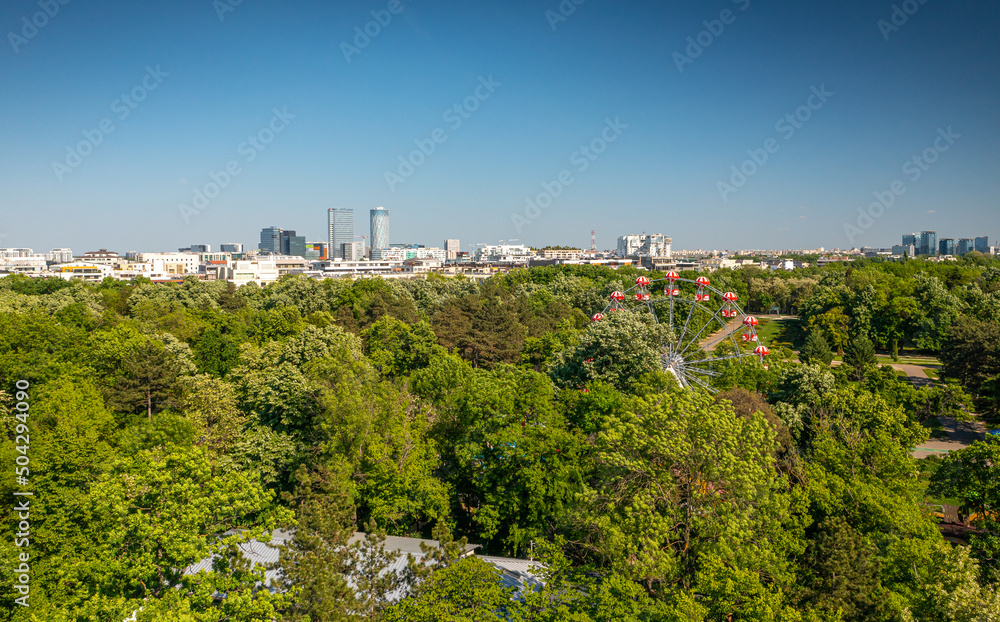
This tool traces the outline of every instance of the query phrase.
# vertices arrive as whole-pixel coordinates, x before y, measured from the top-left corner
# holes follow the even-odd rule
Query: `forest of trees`
[[[639,272],[584,266],[519,270],[478,283],[461,278],[326,280],[289,276],[265,288],[191,279],[172,285],[107,280],[99,285],[18,277],[0,278],[0,463],[0,621],[199,621],[469,620],[572,621],[988,622],[1000,619],[1000,441],[987,439],[941,460],[915,461],[910,451],[929,437],[928,421],[943,415],[996,417],[1000,411],[1000,261],[972,257],[952,263],[866,261],[783,273],[749,269],[712,274],[713,286],[736,293],[752,312],[778,307],[801,318],[807,336],[800,359],[720,365],[714,393],[682,389],[659,365],[657,328],[630,313],[590,322],[614,290],[627,288]],[[544,588],[515,599],[489,564],[456,553],[468,541],[487,554],[540,559]],[[279,528],[296,531],[281,555],[282,582],[272,590],[260,589],[264,571],[243,562],[237,545]],[[941,382],[918,389],[874,356],[903,350],[941,357]],[[395,555],[379,544],[385,534],[439,539],[427,565],[385,574]],[[973,520],[968,546],[944,540],[927,499],[947,499]],[[30,457],[30,548],[15,545],[18,455]],[[30,552],[30,607],[16,604],[19,554]],[[185,576],[185,567],[216,554],[214,570]],[[374,534],[360,545],[346,546],[355,530]],[[410,590],[400,603],[386,599],[396,589]],[[30,404],[30,416],[18,417],[17,401]]]

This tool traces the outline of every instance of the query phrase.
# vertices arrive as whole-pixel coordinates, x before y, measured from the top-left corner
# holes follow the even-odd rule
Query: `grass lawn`
[[[805,338],[803,321],[796,319],[782,319],[778,320],[765,318],[760,318],[760,324],[757,328],[757,333],[762,343],[766,344],[769,348],[784,347],[794,350],[799,350],[803,345]]]
[[[898,361],[892,361],[891,356],[883,354],[878,354],[877,357],[880,363],[885,364],[893,363],[923,366],[933,366],[937,367],[941,365],[941,363],[939,359],[932,357],[900,356]]]
[[[940,380],[940,374],[936,369],[928,368],[924,368],[924,372],[928,377],[936,380]]]

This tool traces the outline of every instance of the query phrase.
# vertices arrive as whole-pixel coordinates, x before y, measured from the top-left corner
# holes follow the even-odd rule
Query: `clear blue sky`
[[[364,48],[343,51],[390,0],[327,2],[259,0],[220,0],[67,2],[52,18],[38,17],[38,0],[10,0],[0,10],[0,246],[164,251],[195,243],[244,242],[255,246],[260,228],[275,225],[324,241],[327,207],[355,208],[358,235],[367,234],[367,210],[380,205],[391,210],[391,241],[437,245],[454,236],[467,245],[516,238],[526,243],[587,245],[593,228],[603,249],[624,233],[657,232],[673,236],[675,248],[850,247],[844,226],[898,179],[907,191],[854,239],[852,245],[891,245],[902,232],[936,229],[941,237],[1000,236],[1000,36],[1000,5],[984,0],[928,0],[896,30],[879,29],[879,20],[892,20],[892,0],[796,3],[759,0],[680,2],[585,0],[563,22],[554,20],[560,2],[406,1]],[[741,189],[723,199],[718,184],[770,138],[777,149]],[[240,171],[206,208],[184,221],[180,208],[232,161]],[[520,233],[511,218],[564,172],[571,181]],[[915,182],[902,166],[935,144],[939,127],[961,135]],[[433,154],[392,188],[385,175],[439,129]],[[775,123],[809,102],[812,86],[833,93],[794,134]],[[676,56],[727,9],[727,24],[712,24],[718,35],[700,35],[709,45],[679,71]],[[242,143],[269,126],[276,108],[294,115],[262,150]],[[69,153],[106,119],[115,127],[78,162]],[[577,150],[603,135],[616,139],[583,170]],[[478,109],[461,117],[445,112],[466,101]],[[129,108],[120,98],[135,89],[145,99]],[[605,131],[607,118],[628,126]],[[45,25],[25,29],[24,17]]]

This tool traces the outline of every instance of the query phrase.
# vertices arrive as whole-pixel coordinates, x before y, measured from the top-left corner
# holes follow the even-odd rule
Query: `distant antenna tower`
[[[597,253],[596,252],[596,230],[592,230],[591,233],[591,252]]]

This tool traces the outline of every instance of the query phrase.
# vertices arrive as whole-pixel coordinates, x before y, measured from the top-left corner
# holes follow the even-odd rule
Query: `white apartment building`
[[[443,263],[447,260],[447,251],[437,248],[411,248],[390,247],[390,248],[381,250],[380,260],[387,261],[401,262],[408,260],[434,260]]]
[[[671,247],[672,239],[660,234],[643,234],[641,235],[626,235],[618,238],[617,256],[622,257],[671,257]]]
[[[67,280],[79,279],[90,282],[101,282],[106,278],[114,276],[114,270],[110,265],[80,262],[72,262],[54,266],[51,271],[58,277]]]
[[[167,253],[140,253],[137,258],[139,263],[147,263],[153,266],[152,271],[156,273],[162,273],[171,275],[198,274],[202,255],[193,253],[169,252]]]
[[[10,248],[6,249],[0,249],[0,272],[23,274],[37,274],[45,271],[47,264],[47,255],[39,254],[34,253],[32,249],[24,248]]]
[[[56,264],[63,263],[68,263],[73,261],[73,257],[72,250],[68,248],[55,248],[47,256],[48,261]]]
[[[232,282],[238,287],[252,282],[260,286],[276,282],[279,278],[279,271],[275,260],[242,260],[233,262],[233,275]]]
[[[527,264],[534,255],[533,251],[529,247],[520,244],[516,245],[506,244],[501,245],[485,245],[478,248],[476,256],[478,262],[483,262],[505,264]]]
[[[327,278],[333,278],[357,276],[382,275],[390,275],[403,272],[403,265],[401,261],[380,260],[376,261],[362,261],[335,261],[324,264],[322,275]]]
[[[204,252],[198,254],[199,259],[199,263],[203,264],[224,262],[228,263],[232,258],[232,253],[220,251],[221,252]]]
[[[538,252],[539,259],[548,260],[561,260],[574,261],[580,259],[584,254],[582,250],[578,249],[563,249],[559,250],[551,249],[546,249]]]

